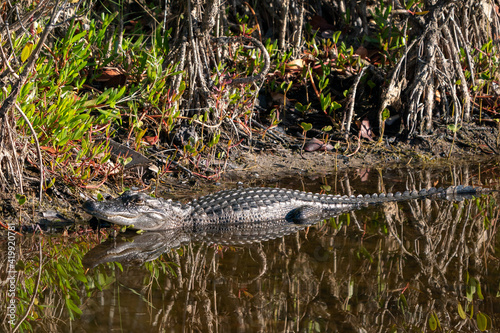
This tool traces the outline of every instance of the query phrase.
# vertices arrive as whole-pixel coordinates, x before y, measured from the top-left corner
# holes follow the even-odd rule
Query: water
[[[438,326],[447,331],[477,331],[483,328],[498,330],[500,323],[500,270],[499,238],[496,231],[499,214],[498,195],[494,193],[480,198],[455,202],[443,200],[421,200],[372,206],[325,221],[283,237],[242,246],[223,246],[194,241],[169,250],[154,261],[142,264],[123,265],[110,263],[85,271],[80,258],[107,235],[87,234],[43,238],[44,260],[38,305],[31,314],[40,319],[30,321],[33,330],[43,331],[208,332],[357,332],[428,331]],[[464,184],[498,189],[500,169],[495,162],[429,168],[386,170],[358,170],[348,173],[287,177],[268,185],[318,192],[330,185],[330,193],[349,194],[398,191],[456,184]],[[21,272],[18,284],[18,297],[23,298],[22,290],[32,290],[38,270],[37,246],[41,238],[35,237],[23,241],[23,258],[26,268]],[[81,313],[70,320],[68,298],[74,301]],[[134,237],[118,235],[117,242],[135,242]]]

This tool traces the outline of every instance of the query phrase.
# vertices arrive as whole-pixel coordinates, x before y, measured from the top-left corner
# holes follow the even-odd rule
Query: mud
[[[223,178],[232,180],[241,179],[263,178],[271,180],[284,175],[313,173],[322,174],[332,173],[337,170],[367,168],[396,168],[401,166],[420,167],[426,166],[449,165],[464,163],[471,159],[478,160],[488,160],[499,156],[498,131],[493,128],[470,125],[455,133],[457,137],[453,138],[453,133],[443,128],[430,135],[418,137],[407,142],[397,142],[393,137],[381,142],[362,139],[349,145],[344,143],[336,151],[324,152],[306,152],[299,149],[287,149],[279,148],[268,151],[255,152],[245,151],[234,157]]]

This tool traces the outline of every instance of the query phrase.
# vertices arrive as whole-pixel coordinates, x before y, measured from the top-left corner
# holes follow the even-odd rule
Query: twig
[[[354,155],[359,151],[361,144],[361,130],[358,136],[358,143],[357,147],[353,153],[346,155],[344,156],[349,157],[350,157]],[[350,143],[347,139],[348,144]],[[350,144],[348,147],[349,150],[350,146]]]
[[[314,80],[312,74],[311,68],[308,65],[308,72],[312,86],[318,99],[320,98],[320,94],[314,82]]]
[[[9,226],[5,224],[0,220],[0,227],[6,229],[4,230],[9,230],[14,233],[20,236],[21,236],[24,235],[19,232],[14,230],[9,229]]]
[[[15,106],[23,118],[30,129],[34,138],[35,144],[36,147],[39,160],[40,176],[39,197],[39,203],[42,203],[43,195],[44,172],[43,164],[42,155],[37,135],[28,118],[16,102]]]
[[[16,79],[19,79],[19,77],[15,72],[11,66],[10,63],[7,58],[2,47],[0,47],[0,52],[3,62],[6,66],[7,68],[7,72],[11,75]],[[3,21],[0,16],[0,23],[4,24],[3,23]],[[14,59],[16,59],[15,56]]]
[[[259,39],[262,43],[262,35],[260,27],[257,16],[255,12],[248,2],[243,2],[244,5],[246,5],[252,14],[254,19],[258,34],[259,38]]]
[[[364,66],[356,78],[353,84],[351,93],[349,96],[346,108],[347,109],[348,107],[347,114],[344,114],[344,119],[343,126],[345,126],[345,139],[347,142],[351,126],[353,115],[354,117],[354,109],[356,93],[358,84],[359,84],[361,77],[362,77],[369,66]]]
[[[227,44],[234,42],[240,41],[247,40],[251,42],[260,49],[262,55],[264,59],[264,66],[261,71],[257,74],[249,77],[241,78],[237,78],[232,80],[231,85],[250,83],[255,81],[264,80],[270,68],[270,58],[266,48],[258,39],[252,37],[246,36],[237,36],[235,37],[224,37],[214,38],[217,42]]]
[[[12,165],[11,164],[12,173],[16,172],[18,173],[19,181],[19,186],[21,194],[23,194],[23,180],[22,169],[19,163],[19,160],[16,151],[16,146],[15,141],[12,134],[12,130],[8,119],[5,123],[6,129],[10,144],[12,148],[12,153],[15,166],[15,172],[14,170],[14,166]],[[16,180],[14,177],[14,182],[16,182]],[[4,89],[5,91],[5,86]]]

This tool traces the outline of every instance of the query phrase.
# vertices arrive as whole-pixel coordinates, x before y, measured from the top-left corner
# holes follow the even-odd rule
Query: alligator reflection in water
[[[309,224],[299,225],[280,220],[261,223],[226,224],[223,228],[211,226],[202,226],[193,232],[187,232],[179,228],[161,231],[151,231],[140,234],[126,234],[120,235],[116,238],[111,237],[106,241],[95,247],[86,254],[83,260],[84,265],[92,268],[100,264],[108,262],[118,262],[126,264],[138,264],[153,260],[171,249],[176,248],[191,241],[203,241],[209,244],[228,245],[243,245],[272,239],[287,235],[306,228]]]

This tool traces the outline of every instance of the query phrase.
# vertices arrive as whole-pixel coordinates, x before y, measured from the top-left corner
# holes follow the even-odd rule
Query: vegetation
[[[158,165],[152,178],[158,180],[164,175],[177,170],[204,177],[218,177],[234,150],[245,150],[269,137],[284,144],[296,139],[300,143],[304,138],[285,137],[273,128],[280,126],[292,133],[305,133],[325,139],[324,127],[328,129],[328,140],[348,143],[353,137],[381,140],[390,133],[403,139],[431,133],[442,123],[452,129],[453,141],[460,128],[472,121],[487,123],[496,118],[494,92],[499,59],[492,37],[498,30],[498,21],[492,7],[482,0],[467,2],[441,1],[395,1],[395,7],[384,1],[352,3],[339,0],[326,5],[315,1],[306,4],[298,0],[272,1],[274,8],[261,1],[223,3],[219,1],[195,2],[173,1],[165,8],[165,2],[151,2],[146,6],[112,2],[83,1],[75,3],[18,0],[0,7],[1,67],[0,118],[0,156],[2,187],[22,192],[24,166],[33,168],[46,177],[41,192],[62,181],[76,188],[97,187],[111,177],[122,174],[128,160],[115,164],[110,161],[111,139],[145,155]],[[389,132],[387,119],[398,119]],[[310,124],[316,131],[307,130],[300,124]]]
[[[98,188],[106,182],[149,187],[173,172],[211,179],[219,177],[235,152],[250,151],[252,147],[300,147],[300,151],[335,149],[335,156],[357,154],[364,138],[376,145],[389,138],[399,140],[436,136],[439,131],[451,137],[450,156],[463,131],[497,131],[495,144],[487,143],[494,153],[498,151],[500,118],[498,114],[498,47],[499,23],[496,7],[484,0],[306,1],[292,0],[218,1],[95,1],[9,0],[0,5],[0,189],[25,207],[29,206],[26,183],[36,184],[34,175],[40,178],[39,198],[46,192],[77,194],[78,190]],[[325,222],[308,235],[322,245],[347,228],[360,241],[335,260],[336,249],[325,245],[317,248],[326,256],[305,259],[300,251],[307,239],[291,238],[294,267],[281,254],[279,246],[265,248],[268,263],[284,274],[279,281],[256,279],[247,284],[239,282],[246,277],[230,275],[222,299],[209,298],[221,291],[206,288],[206,283],[229,275],[214,264],[220,256],[244,250],[191,245],[144,266],[146,292],[126,287],[148,305],[149,312],[167,316],[163,327],[177,324],[173,318],[183,318],[188,304],[178,306],[179,317],[157,310],[147,291],[154,290],[166,299],[186,300],[192,292],[206,311],[186,325],[195,330],[210,330],[219,320],[213,310],[252,310],[255,318],[271,318],[293,330],[323,331],[330,327],[324,309],[334,309],[329,318],[341,316],[350,328],[378,322],[376,329],[418,330],[488,329],[500,321],[493,310],[498,294],[497,270],[483,266],[496,251],[497,202],[482,198],[457,204],[446,203],[438,213],[427,206],[409,206],[418,218],[409,233],[398,228],[406,221],[388,212],[367,213],[365,226],[358,225],[355,214]],[[116,286],[123,268],[118,264],[104,265],[90,272],[82,268],[82,256],[101,239],[92,234],[74,232],[69,238],[29,238],[18,246],[16,312],[20,331],[51,330],[82,315],[94,297]],[[135,165],[148,165],[150,170],[132,180],[127,170]],[[176,271],[174,282],[185,295],[167,294],[162,284],[171,281]],[[372,307],[361,323],[356,321],[364,299]],[[251,322],[264,330],[272,330],[270,322]],[[316,271],[314,264],[327,257],[325,269]],[[436,298],[435,289],[447,292],[447,299]],[[334,290],[325,297],[315,292],[330,287]],[[331,268],[340,263],[346,269],[339,273]],[[255,303],[259,292],[265,305]],[[333,236],[323,240],[325,228]],[[413,266],[421,269],[415,277]],[[318,142],[307,144],[312,136]]]

